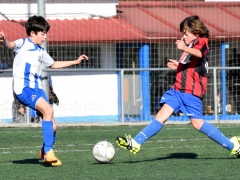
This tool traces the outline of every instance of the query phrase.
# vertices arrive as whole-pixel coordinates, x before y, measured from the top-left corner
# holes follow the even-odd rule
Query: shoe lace
[[[130,133],[129,135],[125,134],[125,137],[128,139],[132,139]]]
[[[240,155],[240,145],[236,151],[236,155]]]

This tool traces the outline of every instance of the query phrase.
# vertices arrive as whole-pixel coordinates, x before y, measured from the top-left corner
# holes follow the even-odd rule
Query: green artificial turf
[[[239,164],[240,166],[240,160],[234,156],[230,156],[228,150],[223,148],[203,134],[193,129],[191,125],[165,125],[161,132],[160,132],[142,145],[141,150],[138,154],[134,155],[127,151],[116,146],[115,142],[115,138],[120,135],[122,136],[126,133],[133,136],[143,128],[143,126],[129,126],[69,127],[59,127],[57,133],[57,140],[54,148],[56,156],[62,161],[63,165],[60,167],[51,167],[40,160],[38,155],[42,142],[42,135],[41,128],[0,128],[0,179],[7,180],[20,179],[29,180],[44,179],[57,180],[64,179],[68,180],[72,179],[91,180],[103,180],[107,179],[114,180],[142,180],[146,179],[150,180],[171,179],[194,180],[192,179],[207,180],[222,179],[226,180],[233,179],[239,179],[240,175]],[[106,140],[112,143],[115,147],[116,152],[113,160],[106,164],[100,164],[93,158],[92,149],[96,142]],[[226,124],[217,126],[228,138],[236,135],[240,135],[240,125],[236,124]]]

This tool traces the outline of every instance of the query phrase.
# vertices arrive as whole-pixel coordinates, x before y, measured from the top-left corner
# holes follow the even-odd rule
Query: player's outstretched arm
[[[176,70],[178,66],[179,62],[175,60],[171,59],[169,59],[169,62],[167,64],[168,68],[170,68],[172,70]]]
[[[62,68],[74,65],[80,64],[83,59],[88,60],[88,57],[85,55],[81,55],[77,60],[69,61],[56,61],[52,64],[51,68],[53,69]]]
[[[16,45],[15,42],[11,41],[8,41],[6,38],[6,36],[3,31],[0,31],[0,41],[2,45],[8,49],[14,49]]]

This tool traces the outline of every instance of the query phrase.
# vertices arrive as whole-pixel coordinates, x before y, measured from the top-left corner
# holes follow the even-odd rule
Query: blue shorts
[[[172,107],[173,108],[175,113],[176,113],[179,111],[180,111],[190,118],[201,119],[202,119],[202,100],[198,97],[188,93],[183,93],[179,91],[177,91],[172,88],[166,92],[165,93],[162,97],[160,101],[160,103],[161,105],[165,103]]]
[[[42,97],[43,98],[48,102],[49,102],[49,101],[44,91],[42,90],[44,89],[34,89],[27,87],[25,87],[24,89],[23,87],[22,94],[16,95],[16,96],[20,103],[22,103],[24,105],[36,110],[36,103],[38,99]]]

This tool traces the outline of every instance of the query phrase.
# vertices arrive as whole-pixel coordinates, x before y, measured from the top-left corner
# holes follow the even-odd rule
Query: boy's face
[[[37,34],[34,34],[36,33],[32,31],[30,37],[31,35],[31,40],[36,44],[40,45],[43,44],[44,40],[45,41],[47,37],[47,32],[43,31],[45,32],[37,32]]]
[[[183,32],[183,40],[185,41],[186,45],[189,45],[193,40],[197,38],[197,36],[193,34],[186,30]]]

